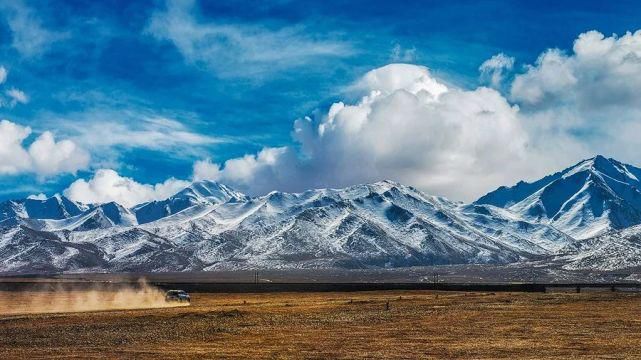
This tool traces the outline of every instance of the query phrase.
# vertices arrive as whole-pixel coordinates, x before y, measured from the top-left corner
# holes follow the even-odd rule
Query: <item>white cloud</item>
[[[552,97],[567,92],[571,94],[570,90],[577,84],[577,80],[568,57],[559,50],[555,49],[551,49],[540,55],[535,66],[528,66],[527,72],[516,76],[511,87],[511,95],[514,100],[528,104],[536,104],[543,101],[547,98]]]
[[[318,39],[309,35],[301,28],[289,27],[274,29],[257,26],[200,21],[197,6],[194,0],[176,1],[166,1],[166,10],[156,12],[152,15],[146,32],[158,39],[172,42],[184,57],[191,62],[204,65],[216,72],[220,76],[254,77],[291,67],[303,65],[323,57],[347,56],[353,51],[345,42]]]
[[[38,193],[40,194],[33,194],[28,196],[27,199],[36,200],[47,200],[47,196],[43,193]]]
[[[7,120],[2,120],[0,123],[0,174],[15,174],[26,171],[31,170],[31,159],[28,153],[23,147],[22,143],[31,133],[30,127],[24,127]]]
[[[0,107],[4,106],[12,108],[19,104],[27,104],[29,101],[29,97],[25,92],[14,87],[4,90],[4,94],[0,94]],[[4,66],[0,66],[0,86],[6,82],[8,76],[8,72]]]
[[[49,48],[51,44],[64,38],[65,34],[47,30],[42,24],[36,13],[21,0],[14,0],[0,2],[0,12],[4,17],[12,33],[12,45],[23,57],[35,57],[41,55]]]
[[[126,124],[116,121],[104,123],[102,122],[95,122],[84,128],[81,138],[83,142],[94,144],[96,146],[123,146],[132,148],[165,149],[184,145],[188,146],[213,144],[223,142],[222,139],[200,134],[189,130],[182,124],[176,121],[166,119],[152,118],[140,118],[138,122],[134,124]],[[106,130],[110,135],[109,137],[102,136]]]
[[[32,161],[32,165],[34,170],[37,174],[46,176],[61,173],[75,173],[77,170],[87,168],[90,158],[89,154],[70,140],[63,140],[56,142],[52,133],[47,131],[39,136],[29,147],[28,151]]]
[[[305,185],[309,185],[310,181],[301,181],[302,173],[296,168],[297,160],[291,149],[286,147],[274,148],[266,147],[256,154],[248,154],[242,157],[227,160],[224,164],[224,170],[219,164],[213,163],[208,159],[195,162],[193,176],[194,180],[212,180],[232,185],[250,194],[256,195],[264,194],[277,188],[292,190],[303,190]]]
[[[432,76],[427,68],[413,65],[393,64],[368,72],[354,87],[365,94],[360,101],[351,105],[340,102],[332,105],[326,114],[315,119],[305,118],[295,121],[293,135],[299,147],[265,148],[257,154],[229,160],[213,172],[217,179],[254,195],[275,189],[298,191],[313,187],[342,186],[388,178],[417,186],[428,191],[458,199],[470,200],[494,187],[531,176],[533,171],[549,170],[534,168],[527,161],[536,158],[529,153],[529,136],[522,123],[518,108],[514,107],[497,91],[487,88],[481,88],[471,91],[447,87]]]
[[[626,34],[620,37],[614,35],[607,37],[595,30],[580,34],[574,43],[573,53],[567,54],[555,49],[544,52],[533,66],[529,66],[525,73],[517,76],[512,86],[511,94],[514,100],[531,105],[543,105],[554,102],[571,102],[579,107],[598,108],[614,105],[634,106],[641,109],[641,104],[638,100],[638,94],[641,89],[641,31]]]
[[[8,72],[4,66],[0,66],[0,84],[2,84],[6,81],[8,74]]]
[[[72,139],[78,143],[97,152],[106,153],[111,151],[115,148],[134,148],[177,152],[181,154],[192,154],[197,151],[199,147],[213,145],[232,141],[230,139],[201,134],[192,130],[179,121],[142,112],[118,111],[89,111],[78,115],[70,114],[64,119],[48,119],[69,134]]]
[[[637,96],[641,91],[641,32],[608,38],[595,31],[579,35],[570,54],[555,49],[544,51],[533,65],[527,66],[506,86],[511,94],[505,96],[495,89],[484,87],[469,90],[448,86],[437,79],[425,67],[403,64],[394,64],[370,71],[350,88],[359,95],[357,101],[336,102],[324,113],[295,120],[292,133],[296,144],[286,147],[267,147],[255,154],[249,154],[217,164],[208,159],[194,163],[194,179],[213,179],[232,185],[250,194],[261,194],[273,190],[300,191],[310,188],[344,186],[388,178],[416,186],[431,193],[463,200],[472,200],[497,186],[511,184],[519,180],[531,180],[599,152],[637,164],[641,153],[639,142],[641,106]],[[114,128],[86,127],[91,131],[79,132],[78,138],[106,146],[134,144],[151,148],[156,144],[179,139],[179,144],[204,144],[211,139],[191,132],[174,120],[148,117],[138,124],[128,126],[121,121]],[[158,185],[141,184],[112,172],[107,174],[98,171],[91,181],[77,180],[67,191],[83,202],[102,202],[112,200],[134,203],[167,196],[184,182],[173,179]],[[20,145],[30,132],[9,122],[0,128],[11,140],[0,144],[0,154],[11,154],[12,162],[0,157],[0,172],[18,172],[34,167],[30,153]],[[496,59],[485,66],[491,84],[502,84],[506,72],[494,77],[496,69],[507,70],[513,61]],[[114,133],[114,139],[104,139],[105,128]]]
[[[528,124],[532,132],[546,137],[559,136],[567,143],[573,143],[589,155],[601,153],[636,164],[641,156],[638,133],[641,114],[641,102],[638,97],[641,92],[641,31],[607,37],[596,31],[589,31],[577,36],[570,54],[554,49],[543,52],[534,65],[526,67],[525,72],[516,76],[511,87],[511,99],[521,106],[522,112],[529,119]]]
[[[447,86],[433,78],[427,68],[422,66],[406,64],[391,64],[380,68],[372,70],[365,74],[352,88],[352,89],[366,93],[372,92],[374,96],[379,93],[386,94],[390,94],[400,90],[408,91],[418,95],[425,100],[436,100],[439,96],[448,91]]]
[[[511,71],[514,65],[515,59],[506,55],[503,53],[499,53],[482,63],[479,69],[481,76],[481,81],[490,84],[494,88],[500,88],[502,82],[506,73],[507,72]]]
[[[15,88],[12,88],[6,91],[6,95],[10,98],[10,106],[14,106],[19,103],[22,104],[26,104],[29,102],[29,98],[24,92],[20,90]]]
[[[221,174],[219,165],[211,162],[211,159],[207,159],[201,160],[195,162],[193,166],[193,178],[195,181],[206,180],[213,180],[215,181],[219,179]]]
[[[79,179],[72,183],[68,188],[64,190],[64,195],[73,200],[78,202],[90,204],[95,203],[104,203],[114,201],[124,206],[129,207],[149,201],[165,199],[189,185],[189,182],[172,178],[168,179],[164,182],[153,185],[147,184],[141,184],[130,178],[119,175],[116,171],[109,169],[98,169],[90,180]]]
[[[90,159],[89,154],[70,140],[62,140],[57,142],[51,132],[46,131],[39,136],[25,149],[23,143],[32,132],[31,128],[22,126],[3,119],[0,123],[0,174],[34,173],[42,177],[54,175],[61,173],[74,173],[79,170],[87,167]]]

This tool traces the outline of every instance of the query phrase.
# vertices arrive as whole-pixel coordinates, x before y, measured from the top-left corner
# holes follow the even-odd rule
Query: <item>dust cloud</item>
[[[82,289],[71,289],[58,286],[53,290],[17,291],[0,291],[0,315],[47,313],[60,313],[117,310],[162,308],[184,306],[188,306],[188,303],[170,302],[165,302],[165,293],[161,290],[152,286],[142,280],[135,284],[124,286],[114,286],[107,284],[98,284]]]

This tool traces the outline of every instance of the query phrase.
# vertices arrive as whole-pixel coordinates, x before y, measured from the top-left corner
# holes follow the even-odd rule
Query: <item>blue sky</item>
[[[3,95],[0,118],[32,131],[20,143],[25,150],[47,130],[59,141],[69,140],[83,152],[71,162],[49,167],[32,159],[30,165],[0,170],[0,199],[15,198],[33,194],[63,192],[75,180],[92,178],[99,169],[112,169],[120,176],[144,184],[159,184],[170,178],[188,180],[194,177],[194,162],[216,163],[221,171],[226,160],[239,159],[248,154],[257,158],[262,149],[300,149],[306,143],[292,139],[294,121],[305,116],[323,116],[334,102],[357,103],[362,93],[354,93],[352,85],[372,70],[396,62],[427,66],[431,75],[451,88],[472,90],[484,84],[479,78],[479,65],[500,52],[514,59],[511,78],[524,73],[546,49],[558,48],[571,55],[573,43],[579,35],[593,29],[607,36],[638,30],[641,6],[638,2],[542,1],[393,1],[245,2],[227,1],[23,1],[0,1],[0,64],[8,75],[0,85]],[[300,183],[247,181],[232,173],[221,177],[250,192],[261,193],[270,188],[297,191],[310,186],[340,186],[381,176],[395,178],[396,171],[377,171],[384,165],[376,164],[374,170],[362,176]],[[447,186],[418,181],[417,176],[432,177],[420,166],[397,180],[406,180],[428,191],[455,197]],[[509,83],[495,86],[511,105],[537,116],[539,107],[508,91]],[[476,175],[488,177],[487,187],[506,180],[537,176],[559,164],[549,161],[532,174],[516,171],[506,178],[480,172]],[[591,140],[601,129],[590,124],[567,129],[567,137]],[[296,168],[311,168],[302,178],[314,177],[321,165],[302,162]],[[604,147],[604,150],[633,162],[635,154]],[[590,152],[578,151],[558,162],[570,162]],[[573,105],[547,107],[561,114]],[[305,151],[289,150],[298,159],[309,156]],[[481,190],[475,189],[459,198],[475,196]],[[634,113],[629,124],[636,125]],[[527,134],[530,140],[540,135]],[[490,166],[476,161],[479,167]],[[415,161],[407,159],[410,168]]]

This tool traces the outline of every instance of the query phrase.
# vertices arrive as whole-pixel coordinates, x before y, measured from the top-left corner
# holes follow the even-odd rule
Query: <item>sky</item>
[[[535,179],[599,153],[640,166],[641,62],[641,3],[630,1],[605,2],[599,1],[269,1],[38,1],[0,0],[0,200],[27,197],[45,198],[58,192],[83,203],[117,201],[129,206],[168,196],[195,180],[216,180],[255,196],[274,190],[292,191],[348,185],[390,179],[456,200],[471,201],[499,186]]]

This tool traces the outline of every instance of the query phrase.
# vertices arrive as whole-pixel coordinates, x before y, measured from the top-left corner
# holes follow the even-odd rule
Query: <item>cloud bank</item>
[[[587,157],[600,153],[616,157],[624,161],[636,162],[641,154],[638,135],[641,131],[641,103],[636,98],[641,89],[641,32],[607,37],[595,30],[581,34],[576,40],[571,53],[552,48],[543,52],[534,64],[517,67],[514,60],[500,53],[480,65],[481,77],[494,88],[461,89],[438,80],[427,67],[404,64],[391,64],[368,72],[349,87],[358,100],[334,102],[326,111],[297,119],[292,128],[293,145],[281,147],[266,147],[258,152],[218,163],[205,159],[195,162],[192,178],[216,180],[233,186],[251,195],[263,194],[273,190],[296,191],[322,187],[338,187],[384,179],[392,179],[415,186],[425,191],[455,199],[469,201],[499,186],[512,184],[519,180],[531,180]],[[99,193],[101,184],[79,181],[77,188]],[[137,184],[147,189],[144,200],[160,196],[156,186]],[[107,191],[88,199],[116,199],[113,192]]]
[[[79,179],[74,182],[64,191],[64,195],[71,199],[82,203],[89,204],[104,203],[114,201],[122,205],[129,207],[145,202],[167,198],[189,185],[189,182],[178,180],[171,178],[161,183],[153,185],[139,183],[130,178],[121,176],[115,171],[110,169],[98,169],[90,180]]]
[[[606,37],[595,30],[580,35],[575,42],[571,55],[554,48],[544,51],[534,65],[528,65],[507,84],[507,94],[485,87],[469,90],[447,86],[432,76],[427,68],[411,65],[393,64],[368,72],[352,87],[363,92],[361,100],[353,104],[335,103],[321,116],[301,118],[295,121],[292,134],[296,144],[285,148],[265,148],[257,154],[229,160],[222,164],[198,163],[195,172],[203,175],[208,168],[212,178],[232,184],[249,193],[262,193],[275,189],[299,191],[312,187],[340,186],[389,178],[414,185],[426,191],[456,199],[471,200],[494,188],[524,179],[530,180],[586,157],[602,153],[633,162],[641,156],[638,135],[641,131],[641,102],[637,101],[641,88],[641,31]],[[481,77],[498,90],[514,64],[514,58],[499,54],[480,65]]]
[[[277,189],[298,191],[314,187],[336,187],[388,178],[410,184],[455,198],[469,199],[488,189],[514,180],[528,171],[522,164],[527,157],[528,136],[519,118],[518,109],[514,107],[497,91],[484,87],[470,91],[448,87],[433,77],[426,67],[404,64],[392,64],[366,73],[353,87],[364,94],[355,104],[334,103],[325,114],[313,118],[305,117],[295,121],[292,134],[297,146],[274,148],[265,148],[257,154],[229,160],[221,165],[204,162],[195,163],[194,171],[197,178],[209,178],[231,184],[249,193],[258,194]]]
[[[87,168],[90,158],[89,153],[76,145],[73,141],[67,140],[56,141],[53,134],[49,131],[42,132],[27,148],[22,144],[32,133],[31,128],[22,126],[7,120],[1,120],[0,125],[0,174],[12,175],[22,173],[34,173],[41,177],[45,177],[63,173],[75,173],[79,170]]]
[[[509,96],[536,125],[543,128],[536,133],[549,137],[562,136],[566,138],[565,144],[575,144],[589,150],[591,154],[604,153],[626,161],[637,163],[641,153],[638,134],[641,133],[641,103],[638,99],[638,95],[641,91],[641,30],[634,33],[629,32],[620,37],[614,35],[607,37],[596,31],[591,31],[578,35],[570,54],[557,49],[550,49],[541,54],[535,64],[526,66],[524,73],[516,75],[511,85]]]

